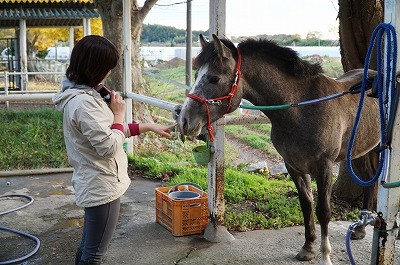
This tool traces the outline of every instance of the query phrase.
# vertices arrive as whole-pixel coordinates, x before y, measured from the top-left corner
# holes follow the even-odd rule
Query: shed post
[[[69,29],[69,43],[70,55],[74,46],[74,29],[75,28],[71,27]]]
[[[371,264],[394,264],[395,242],[398,233],[399,217],[399,210],[400,188],[385,188],[380,184],[378,190],[377,212],[380,216],[380,221],[376,225],[380,225],[381,232],[374,228],[373,243],[373,247],[371,255]],[[397,110],[394,123],[390,161],[389,167],[388,178],[390,182],[395,182],[400,180],[400,111]],[[400,25],[400,0],[385,0],[384,15],[384,23],[390,23],[396,29],[398,29]],[[397,67],[396,71],[398,72],[400,68],[399,55],[397,58]],[[399,35],[396,34],[398,44],[399,42]],[[385,60],[384,67],[386,66],[386,56],[384,56]],[[385,43],[385,53],[388,50]]]
[[[204,234],[205,239],[212,242],[226,242],[234,240],[234,238],[226,229],[222,224],[224,220],[225,211],[224,188],[224,148],[225,133],[224,126],[218,126],[216,121],[212,125],[215,132],[215,140],[212,144],[214,151],[211,155],[211,159],[208,165],[208,205],[209,207],[211,220],[207,225]],[[218,37],[222,37],[225,35],[226,21],[226,0],[210,0],[210,35],[215,33]]]
[[[28,78],[27,73],[28,70],[27,65],[27,39],[26,34],[27,36],[26,20],[22,19],[20,20],[19,21],[19,35],[20,45],[19,49],[20,59],[20,72],[22,73],[21,78],[20,88],[22,91],[26,91],[27,89]],[[16,76],[16,79],[18,79],[18,76]]]
[[[83,35],[86,36],[91,35],[91,19],[89,18],[83,18]]]

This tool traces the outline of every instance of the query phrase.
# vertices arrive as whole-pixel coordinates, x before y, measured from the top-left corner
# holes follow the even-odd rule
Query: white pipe
[[[0,95],[3,94],[32,94],[49,93],[54,93],[59,91],[57,90],[29,90],[25,91],[10,91],[6,92],[4,91],[0,91]]]
[[[177,104],[176,104],[161,100],[146,96],[131,92],[127,92],[129,93],[126,93],[126,97],[140,102],[149,104],[163,109],[170,110],[172,111],[173,110],[179,105]]]
[[[0,95],[0,102],[5,101],[27,101],[44,100],[51,99],[54,97],[55,93],[48,93],[46,94],[26,94],[20,95],[16,94],[10,95]]]
[[[66,173],[71,173],[73,172],[73,168],[45,168],[43,169],[21,170],[5,171],[0,171],[0,177],[13,177],[18,176],[37,175],[47,174]]]
[[[65,75],[65,72],[7,72],[8,75]]]

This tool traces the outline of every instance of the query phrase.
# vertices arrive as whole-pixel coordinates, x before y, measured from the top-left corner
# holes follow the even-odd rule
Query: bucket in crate
[[[164,187],[156,188],[155,192],[156,200],[156,221],[169,230],[175,236],[180,236],[196,234],[202,234],[209,220],[208,201],[208,195],[203,191],[201,187],[192,183],[182,183],[172,187]]]
[[[186,183],[181,183],[172,187],[168,192],[168,196],[175,200],[180,200],[193,199],[200,198],[204,193],[203,189],[198,185],[194,183],[188,182],[184,182]],[[191,186],[196,188],[199,190],[189,190],[189,186]],[[197,191],[200,190],[201,192]]]

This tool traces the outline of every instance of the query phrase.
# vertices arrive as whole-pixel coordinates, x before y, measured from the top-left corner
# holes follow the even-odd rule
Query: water
[[[146,60],[151,61],[159,60],[168,61],[176,57],[185,60],[186,58],[186,47],[156,47],[142,46],[140,50],[140,54],[142,58]],[[299,56],[301,57],[313,55],[316,55],[332,57],[341,57],[340,52],[339,46],[286,46],[298,52]],[[192,58],[197,56],[200,52],[201,48],[199,47],[192,47]]]
[[[286,46],[298,52],[299,56],[301,57],[313,55],[327,56],[330,57],[341,57],[340,52],[340,47],[338,46]]]

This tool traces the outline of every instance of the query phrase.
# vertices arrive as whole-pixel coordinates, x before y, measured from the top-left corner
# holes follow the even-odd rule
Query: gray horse
[[[300,102],[321,97],[348,90],[351,85],[362,80],[363,69],[350,71],[336,80],[324,75],[320,65],[310,63],[298,57],[297,53],[288,48],[279,46],[270,41],[249,39],[241,42],[237,48],[230,40],[220,39],[213,34],[213,42],[208,42],[200,35],[202,50],[194,62],[197,69],[195,82],[190,93],[184,103],[178,119],[178,123],[181,133],[185,135],[197,136],[205,126],[212,135],[211,123],[238,108],[242,98],[246,99],[256,106],[275,105]],[[360,95],[348,95],[321,103],[278,110],[264,110],[265,115],[270,119],[272,125],[271,139],[276,149],[284,160],[288,171],[297,188],[305,226],[305,242],[296,257],[300,260],[310,260],[315,257],[314,242],[316,238],[316,232],[313,214],[313,196],[311,188],[311,178],[316,179],[318,195],[316,207],[316,215],[321,227],[321,264],[331,264],[330,256],[331,248],[328,235],[328,225],[331,217],[330,204],[332,185],[332,168],[335,163],[345,160],[349,139],[354,122]],[[379,116],[377,100],[367,97],[353,150],[353,158],[361,157],[371,151],[379,142]],[[368,76],[377,75],[372,70]]]

